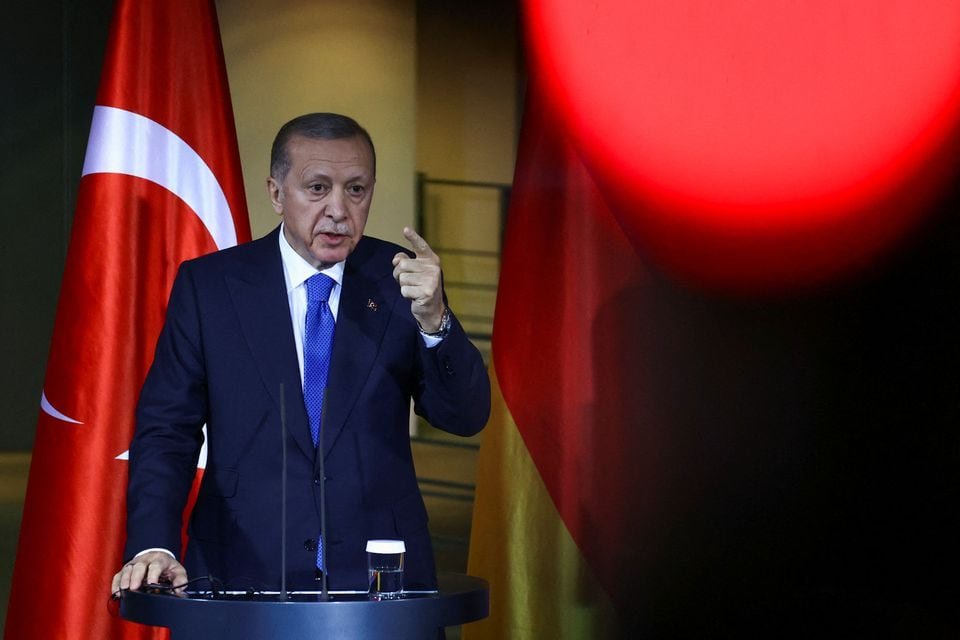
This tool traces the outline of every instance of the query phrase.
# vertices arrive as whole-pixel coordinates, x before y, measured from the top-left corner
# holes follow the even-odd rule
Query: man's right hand
[[[166,582],[178,587],[174,592],[181,593],[187,581],[187,574],[185,569],[173,556],[161,551],[150,551],[135,557],[124,565],[121,569],[113,578],[112,582],[111,593],[115,595],[122,590],[136,590],[145,584],[152,584]]]

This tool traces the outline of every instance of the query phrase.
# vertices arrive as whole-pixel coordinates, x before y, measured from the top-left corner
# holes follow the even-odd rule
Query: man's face
[[[317,268],[323,268],[346,259],[362,236],[372,199],[375,180],[372,154],[364,140],[359,137],[329,140],[294,136],[287,143],[286,147],[291,166],[281,183],[273,177],[267,179],[268,190],[274,209],[284,219],[284,234],[291,247],[302,257]]]

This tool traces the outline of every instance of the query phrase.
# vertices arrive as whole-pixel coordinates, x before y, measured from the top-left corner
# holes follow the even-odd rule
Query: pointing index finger
[[[433,255],[433,251],[427,242],[415,231],[408,227],[403,227],[403,236],[406,238],[417,257]]]

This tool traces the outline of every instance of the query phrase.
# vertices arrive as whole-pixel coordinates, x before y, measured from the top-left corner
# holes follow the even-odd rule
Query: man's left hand
[[[398,283],[403,297],[411,301],[411,310],[422,331],[429,333],[439,331],[445,306],[442,295],[440,259],[423,238],[412,229],[405,227],[402,232],[415,254],[414,259],[401,252],[396,254],[393,259],[393,276]]]

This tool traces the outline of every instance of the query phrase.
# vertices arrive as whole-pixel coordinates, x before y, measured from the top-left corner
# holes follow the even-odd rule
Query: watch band
[[[449,332],[451,315],[449,309],[450,308],[445,308],[442,315],[439,329],[435,332],[425,332],[422,327],[420,327],[418,322],[418,327],[422,335],[434,338],[444,338]]]

